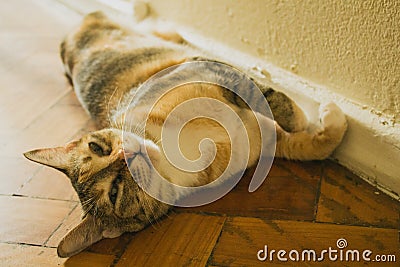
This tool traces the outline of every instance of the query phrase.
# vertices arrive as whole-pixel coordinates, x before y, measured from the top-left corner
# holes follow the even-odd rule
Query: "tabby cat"
[[[149,115],[144,111],[153,100],[151,96],[158,95],[157,86],[142,94],[135,95],[136,90],[154,74],[181,63],[212,60],[200,57],[198,51],[174,35],[137,33],[123,28],[111,21],[100,11],[86,16],[80,26],[65,38],[61,45],[61,55],[66,74],[73,86],[77,96],[83,106],[97,124],[100,130],[88,134],[77,140],[60,147],[33,150],[24,154],[28,159],[54,168],[66,174],[79,197],[84,213],[82,221],[62,239],[58,247],[58,256],[63,257],[72,256],[101,239],[117,237],[125,232],[136,232],[166,214],[171,206],[150,196],[137,183],[137,179],[151,184],[155,170],[167,180],[176,185],[194,187],[210,183],[219,177],[227,165],[233,151],[240,154],[242,147],[231,147],[229,137],[223,127],[214,121],[206,118],[199,118],[186,124],[182,130],[179,142],[183,155],[192,160],[201,156],[197,144],[206,137],[214,140],[214,145],[201,152],[217,149],[214,160],[199,172],[187,172],[172,165],[164,154],[161,129],[168,115],[178,105],[188,99],[206,97],[214,99],[228,106],[239,115],[249,133],[250,151],[247,167],[253,166],[261,156],[260,127],[276,127],[276,147],[275,156],[289,159],[304,160],[324,159],[329,156],[342,140],[347,126],[345,116],[335,104],[328,104],[320,108],[320,126],[318,130],[307,131],[308,123],[304,114],[298,106],[284,94],[262,85],[258,84],[274,115],[274,120],[252,111],[233,94],[221,86],[205,83],[185,84],[168,92],[153,107]],[[175,194],[166,188],[157,188],[165,194]],[[231,173],[242,171],[235,167]],[[204,107],[218,113],[213,107]],[[229,133],[233,139],[236,133]],[[124,123],[129,116],[129,124]],[[180,66],[173,70],[179,72]],[[175,120],[180,121],[179,115]]]

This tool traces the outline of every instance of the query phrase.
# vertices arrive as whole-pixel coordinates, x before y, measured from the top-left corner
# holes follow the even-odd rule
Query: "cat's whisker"
[[[160,218],[157,216],[152,217],[154,218],[153,221],[157,226],[160,226]],[[155,205],[155,208],[153,209],[158,210],[160,208],[161,204],[161,203],[157,201]],[[152,224],[153,226],[155,225],[153,224]]]
[[[82,203],[82,208],[84,212],[90,211],[91,209],[95,204],[95,200],[93,198],[92,200],[87,202],[83,204]]]
[[[141,206],[145,216],[146,217],[148,222],[152,225],[153,225],[152,223],[151,216],[150,218],[146,211],[146,201],[147,203],[146,197],[143,197],[141,201],[141,199],[138,199],[138,205]]]
[[[94,216],[97,212],[98,208],[97,202],[101,195],[99,193],[95,195],[94,195],[86,200],[82,202],[81,203],[83,211],[83,217],[87,216],[87,214],[89,214],[94,208]]]
[[[86,217],[90,212],[92,209],[94,205],[94,203],[92,204],[86,208],[84,210],[83,208],[82,214],[82,218]]]
[[[142,122],[140,123],[135,125],[135,126],[133,130],[133,134],[134,133],[139,136],[144,137],[145,133],[145,130],[146,122]]]
[[[89,211],[92,209],[95,204],[95,200],[91,200],[93,201],[83,204],[82,203],[82,208],[84,212]]]
[[[162,140],[160,137],[158,140],[154,141],[155,145],[158,146],[161,144]]]
[[[148,197],[144,197],[143,200],[143,206],[144,213],[147,219],[151,226],[155,229],[157,229],[156,225],[154,223],[158,224],[156,218],[154,211],[152,207],[152,205],[147,198]],[[151,214],[147,214],[147,209],[150,213]]]
[[[122,128],[123,126],[123,116],[120,116],[118,121],[117,119],[115,122],[116,126],[119,129],[124,129]],[[125,95],[121,94],[118,101],[116,110],[121,110],[122,106],[122,104],[124,96]]]
[[[146,121],[138,122],[134,122],[133,120],[129,120],[125,126],[124,130],[126,130],[135,134],[139,136],[143,137],[145,132]]]
[[[85,206],[92,203],[94,199],[94,197],[91,197],[83,201],[81,201],[81,203],[82,207],[86,207]]]
[[[86,207],[86,206],[91,204],[93,202],[93,198],[90,198],[86,200],[81,202],[82,207]]]
[[[111,113],[110,104],[113,97],[118,88],[117,86],[116,86],[113,92],[109,98],[109,99],[107,103],[107,115],[109,122],[109,123],[113,128],[113,121],[110,116]]]
[[[153,228],[157,229],[156,225],[158,225],[157,217],[158,217],[155,211],[155,210],[159,210],[158,209],[161,204],[157,201],[153,201],[153,203],[150,203],[150,201],[147,197],[143,197],[143,203],[144,205],[142,206],[145,214],[149,222]],[[138,168],[139,176],[142,177],[147,177],[145,173],[142,168]],[[143,180],[142,183],[144,183],[147,181]]]

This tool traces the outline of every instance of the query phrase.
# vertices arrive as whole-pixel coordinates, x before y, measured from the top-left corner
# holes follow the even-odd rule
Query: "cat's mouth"
[[[132,172],[132,168],[134,168],[136,164],[142,164],[136,162],[143,162],[143,159],[149,169],[151,170],[153,167],[153,165],[150,159],[145,146],[140,146],[139,151],[133,152],[128,149],[124,148],[125,158],[127,165],[131,172]]]

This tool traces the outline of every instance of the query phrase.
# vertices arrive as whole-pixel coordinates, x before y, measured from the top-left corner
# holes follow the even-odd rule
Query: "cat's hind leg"
[[[321,123],[320,128],[311,133],[306,131],[294,132],[290,133],[281,128],[278,124],[276,125],[277,137],[276,156],[289,159],[302,160],[318,160],[327,158],[336,148],[341,142],[347,128],[347,124],[345,116],[338,106],[332,102],[328,104],[320,107],[320,121]]]

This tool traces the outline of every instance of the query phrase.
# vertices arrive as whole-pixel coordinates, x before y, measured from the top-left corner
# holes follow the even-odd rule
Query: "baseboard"
[[[321,103],[332,101],[339,105],[345,113],[348,120],[348,130],[342,143],[331,157],[335,159],[342,165],[391,196],[400,201],[400,126],[396,125],[391,117],[387,117],[383,114],[365,106],[360,105],[332,92],[328,88],[306,81],[302,78],[273,66],[268,69],[271,74],[272,80],[278,84],[286,91],[305,94],[313,101]]]
[[[157,20],[157,18],[150,18],[142,22],[143,26],[157,28],[161,26],[168,29],[173,29],[180,33],[186,40],[208,53],[212,54],[223,60],[246,69],[267,83],[272,83],[274,87],[284,92],[296,100],[305,111],[311,121],[317,121],[319,103],[334,102],[345,112],[348,120],[348,130],[342,143],[331,157],[339,162],[339,163],[395,199],[400,200],[400,126],[395,124],[392,119],[374,110],[353,102],[323,86],[306,80],[290,72],[256,58],[230,48],[222,44],[196,33],[193,29],[163,21]],[[123,21],[134,24],[134,8],[129,9],[123,1],[115,1],[91,0],[82,5],[82,1],[74,0],[57,0],[61,3],[73,8],[80,13],[85,13],[97,10],[107,11],[114,17],[121,13]],[[120,4],[124,5],[122,9]]]

